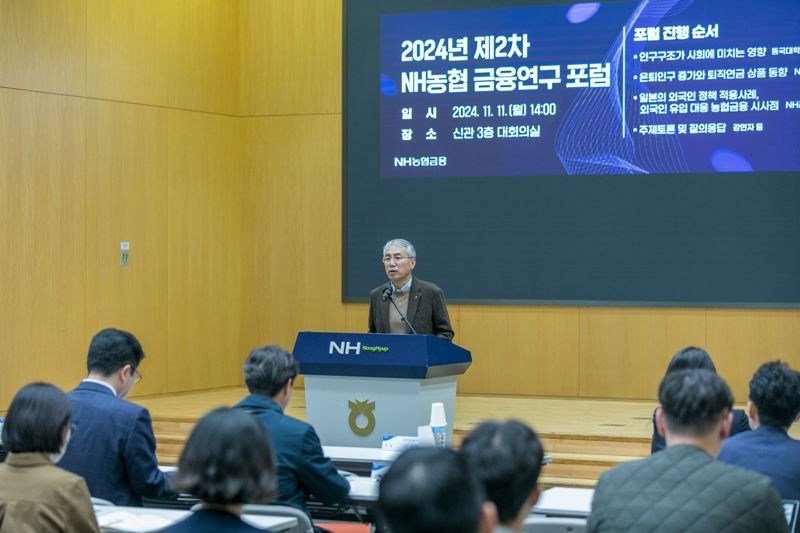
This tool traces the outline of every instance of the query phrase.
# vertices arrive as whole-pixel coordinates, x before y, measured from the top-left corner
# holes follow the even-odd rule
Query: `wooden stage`
[[[454,443],[456,447],[467,433],[483,420],[516,418],[535,428],[543,440],[546,454],[553,456],[553,462],[544,468],[541,481],[546,486],[592,487],[602,472],[620,462],[632,460],[649,455],[652,430],[651,416],[658,403],[651,401],[635,401],[567,399],[503,396],[458,395],[454,425]],[[244,387],[236,387],[153,397],[133,398],[135,402],[148,408],[153,418],[158,445],[157,453],[162,464],[172,464],[176,462],[188,434],[198,418],[215,407],[233,405],[248,393]],[[305,420],[305,398],[303,389],[296,389],[286,413]],[[790,433],[795,438],[800,438],[800,424],[795,424]]]

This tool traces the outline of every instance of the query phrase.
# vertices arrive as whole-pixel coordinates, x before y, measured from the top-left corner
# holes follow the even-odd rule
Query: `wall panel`
[[[85,372],[85,295],[86,273],[85,244],[85,136],[84,101],[74,98],[0,89],[0,263],[0,406],[6,406],[18,388],[31,381],[42,380],[71,388]]]
[[[168,113],[166,109],[119,103],[89,100],[87,104],[87,327],[90,335],[106,326],[130,330],[141,342],[146,354],[141,370],[144,380],[134,388],[134,394],[152,394],[167,391],[167,317],[168,165]],[[120,259],[120,244],[124,240],[131,245],[129,265],[122,267]]]
[[[729,382],[738,403],[747,401],[749,380],[759,365],[770,360],[780,359],[787,362],[795,369],[800,369],[800,310],[722,310],[708,310],[708,337],[707,348],[714,360],[719,373]]]
[[[169,105],[169,84],[171,31],[175,25],[171,20],[170,3],[159,0],[87,0],[87,41],[86,45],[87,69],[87,95],[91,97],[163,106]]]
[[[86,0],[3,0],[0,4],[0,86],[63,94],[85,95],[86,51]]]
[[[461,305],[460,310],[460,328],[457,332],[456,341],[472,352],[473,364],[466,374],[459,380],[460,392],[467,393],[573,396],[578,394],[578,311],[573,308],[538,308],[507,306],[477,306]]]
[[[247,119],[248,159],[245,212],[247,222],[243,280],[246,291],[242,300],[243,331],[242,352],[256,345],[270,343],[291,347],[297,332],[302,330],[343,331],[346,324],[345,308],[341,301],[341,189],[339,170],[341,165],[340,120],[338,116],[300,116]],[[366,329],[366,318],[362,331]]]
[[[704,346],[706,341],[705,330],[705,309],[580,308],[580,383],[579,396],[586,397],[651,399],[656,396],[659,383],[669,360],[676,351],[688,345]]]
[[[238,119],[216,115],[170,110],[169,115],[168,142],[169,156],[167,244],[168,264],[168,391],[178,391],[227,386],[240,383],[240,358],[239,350],[242,252],[242,203],[241,174],[242,146]]]
[[[169,68],[169,105],[176,108],[199,110],[216,113],[239,114],[239,67],[240,61],[239,38],[239,0],[175,0],[170,3],[170,38],[168,54]]]
[[[240,0],[240,39],[242,50],[241,92],[243,115],[325,114],[341,112],[342,20],[342,0],[300,0],[292,1]]]

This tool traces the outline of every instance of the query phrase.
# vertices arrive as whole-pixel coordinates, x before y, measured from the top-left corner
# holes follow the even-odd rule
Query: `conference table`
[[[192,511],[170,509],[97,505],[93,508],[102,532],[114,533],[153,532],[158,531],[183,519],[190,515]],[[297,526],[297,519],[292,517],[243,514],[242,519],[251,525],[260,529],[268,529],[275,532],[285,531]]]
[[[585,517],[589,515],[593,493],[593,489],[567,488],[556,487],[543,491],[537,504],[532,513],[550,516],[573,517]],[[339,468],[346,468],[353,465],[360,466],[359,471],[368,472],[374,462],[392,463],[402,452],[368,447],[323,446],[323,453]],[[349,500],[354,506],[371,507],[378,498],[379,482],[366,475],[355,475],[344,473],[350,484]],[[166,467],[162,466],[161,469],[166,472],[174,471],[176,467]],[[545,456],[543,464],[550,463],[551,457]]]

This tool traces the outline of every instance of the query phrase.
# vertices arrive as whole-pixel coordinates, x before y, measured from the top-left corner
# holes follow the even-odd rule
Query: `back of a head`
[[[659,387],[658,396],[665,415],[667,429],[670,433],[696,437],[706,437],[715,427],[721,416],[731,410],[734,399],[730,389],[721,377],[709,370],[701,369],[671,371],[665,375]]]
[[[92,340],[89,347],[87,359],[87,368],[90,373],[96,372],[104,376],[109,376],[129,363],[133,369],[137,369],[145,355],[140,344],[134,335],[126,331],[112,328],[107,328],[97,333]]]
[[[766,363],[760,366],[749,383],[749,398],[757,408],[759,424],[783,428],[790,427],[800,412],[800,373],[792,369],[785,363],[778,361]]]
[[[31,383],[21,388],[14,397],[8,410],[2,432],[3,446],[12,453],[34,452],[54,454],[59,452],[64,441],[64,437],[71,418],[71,405],[69,400],[60,388],[44,383]]]
[[[679,351],[674,355],[669,364],[667,369],[667,373],[678,370],[695,369],[705,369],[716,373],[716,368],[710,356],[704,349],[693,346],[689,346]]]
[[[506,525],[517,518],[521,509],[536,486],[541,469],[543,454],[542,444],[534,431],[519,421],[512,420],[504,422],[491,421],[482,423],[465,438],[459,452],[465,459],[485,489],[487,498],[493,502],[497,508],[500,522]]]
[[[244,365],[244,378],[249,391],[253,394],[257,394],[269,397],[275,396],[286,384],[290,379],[294,379],[299,371],[299,365],[290,352],[278,346],[269,345],[264,347],[255,349],[250,353]]]
[[[223,505],[230,505],[268,502],[274,494],[276,464],[271,444],[263,427],[253,416],[241,410],[230,408],[217,408],[200,419],[190,435],[179,460],[177,473],[173,476],[172,483],[176,489],[193,495],[208,503]]]
[[[402,453],[392,465],[380,484],[378,503],[378,514],[391,533],[474,533],[479,530],[482,504],[484,497],[480,484],[472,474],[463,458],[451,449],[435,448],[412,448]]]

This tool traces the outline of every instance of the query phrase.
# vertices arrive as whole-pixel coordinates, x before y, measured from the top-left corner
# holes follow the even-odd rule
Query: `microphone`
[[[391,281],[387,286],[383,293],[382,298],[384,302],[388,299],[390,300],[400,316],[402,320],[408,327],[412,334],[418,334],[406,317],[399,308],[396,302],[392,296],[394,290]]]

